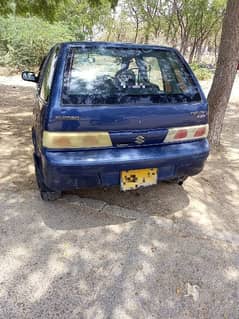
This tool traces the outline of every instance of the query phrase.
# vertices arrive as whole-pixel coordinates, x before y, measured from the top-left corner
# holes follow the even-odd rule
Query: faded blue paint
[[[59,44],[59,54],[54,73],[51,91],[48,102],[42,101],[37,94],[38,103],[35,108],[35,120],[33,128],[33,138],[35,151],[40,161],[45,184],[53,190],[61,190],[98,185],[119,185],[120,171],[131,169],[156,167],[159,169],[158,180],[165,180],[179,177],[185,175],[194,175],[201,171],[209,152],[209,146],[206,139],[191,142],[164,144],[163,140],[167,133],[167,128],[204,124],[208,123],[208,107],[206,99],[197,80],[188,65],[183,58],[175,49],[163,47],[147,45],[94,42],[77,42]],[[91,46],[95,46],[155,49],[174,51],[185,66],[196,84],[201,98],[201,102],[149,105],[104,105],[90,106],[86,105],[76,106],[62,106],[61,101],[62,87],[66,57],[70,48],[77,46]],[[109,131],[114,146],[106,149],[70,150],[54,150],[44,149],[41,144],[43,130],[54,131]],[[135,138],[142,134],[146,140],[143,146],[136,145]],[[61,116],[80,118],[75,120],[67,119]],[[197,117],[197,112],[201,112],[205,116]]]

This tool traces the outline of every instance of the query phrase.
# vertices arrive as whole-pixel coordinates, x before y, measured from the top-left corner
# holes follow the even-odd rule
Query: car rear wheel
[[[50,190],[44,183],[41,169],[40,168],[39,160],[35,153],[33,156],[34,158],[35,174],[37,183],[40,193],[41,199],[45,201],[53,201],[58,199],[61,197],[62,193],[60,192]]]
[[[60,198],[61,196],[61,192],[57,192],[43,191],[40,190],[40,195],[42,200],[47,201],[54,201]]]

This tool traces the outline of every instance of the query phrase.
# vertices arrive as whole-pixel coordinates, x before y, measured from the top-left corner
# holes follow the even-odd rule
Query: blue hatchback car
[[[43,62],[38,75],[26,71],[22,73],[23,80],[37,82],[37,97],[34,109],[34,120],[32,135],[37,182],[43,200],[53,200],[61,196],[62,191],[95,186],[105,186],[118,185],[124,191],[155,184],[162,180],[175,181],[180,184],[188,177],[200,172],[209,153],[209,145],[207,140],[208,128],[208,107],[206,99],[197,80],[188,65],[178,51],[172,48],[150,45],[143,45],[123,43],[89,42],[60,43],[53,47]]]

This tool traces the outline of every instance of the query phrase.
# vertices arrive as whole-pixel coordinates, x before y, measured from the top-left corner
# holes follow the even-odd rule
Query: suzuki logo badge
[[[145,140],[144,136],[140,135],[135,138],[135,143],[139,144],[143,144]]]

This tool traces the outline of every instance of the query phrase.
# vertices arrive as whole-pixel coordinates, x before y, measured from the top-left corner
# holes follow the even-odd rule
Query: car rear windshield
[[[157,49],[138,49],[112,48],[102,46],[98,47],[73,47],[68,55],[66,66],[64,73],[64,79],[62,99],[63,104],[68,105],[76,104],[81,105],[124,104],[146,104],[191,102],[200,100],[200,95],[197,87],[188,71],[177,55],[173,50]]]

